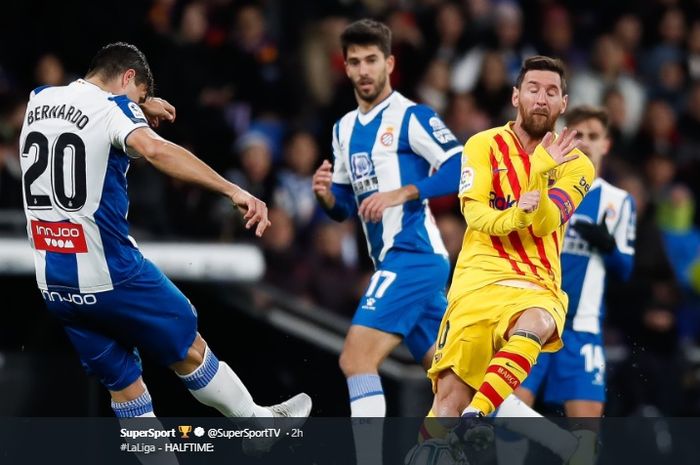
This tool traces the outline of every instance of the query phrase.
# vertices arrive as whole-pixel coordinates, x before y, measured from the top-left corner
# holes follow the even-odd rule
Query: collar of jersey
[[[397,92],[393,90],[387,97],[377,104],[371,109],[366,113],[362,113],[358,107],[357,114],[357,118],[359,122],[363,125],[365,125],[374,119],[378,113],[389,105],[391,100],[396,93]]]
[[[98,90],[102,92],[106,93],[110,93],[101,88],[97,85],[91,82],[90,82],[83,78],[79,78],[72,82],[74,83],[83,84],[89,85],[88,86]]]

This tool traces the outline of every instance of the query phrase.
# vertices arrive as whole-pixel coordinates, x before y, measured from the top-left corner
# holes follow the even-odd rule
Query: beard
[[[521,106],[519,110],[522,116],[522,127],[529,136],[535,139],[542,139],[546,133],[554,130],[555,124],[558,116],[557,114],[551,115],[548,110],[540,110],[526,114],[525,109]]]
[[[361,80],[354,83],[355,92],[358,97],[364,101],[370,103],[374,102],[381,93],[385,86],[387,81],[387,76],[383,75],[376,81],[374,81],[374,84],[369,91],[363,92],[361,86],[364,84],[373,82],[370,80]]]

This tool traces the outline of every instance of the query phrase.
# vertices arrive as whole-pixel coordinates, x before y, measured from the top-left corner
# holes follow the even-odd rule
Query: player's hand
[[[527,213],[533,212],[538,208],[540,199],[540,191],[531,191],[525,193],[521,195],[518,201],[518,207],[522,210]]]
[[[332,177],[331,164],[328,160],[324,160],[320,167],[315,172],[312,179],[312,185],[313,191],[319,201],[327,208],[332,208],[334,204],[335,200],[333,193],[331,191]]]
[[[578,147],[578,141],[576,138],[577,130],[570,130],[565,127],[562,131],[558,138],[554,139],[554,134],[551,132],[547,132],[541,142],[542,146],[553,159],[559,165],[578,158],[579,154],[570,154],[570,152]]]
[[[615,238],[610,233],[607,228],[606,221],[607,211],[605,211],[599,224],[596,224],[582,221],[578,221],[570,226],[579,234],[579,235],[593,247],[597,248],[601,252],[605,254],[613,252],[616,246]]]
[[[149,123],[152,127],[157,128],[162,120],[163,121],[174,122],[176,117],[176,111],[175,107],[165,100],[157,97],[150,97],[143,103],[139,105],[147,118]]]
[[[239,189],[231,198],[233,202],[240,211],[244,213],[243,217],[246,229],[250,229],[257,225],[255,232],[256,236],[261,237],[265,231],[271,224],[268,218],[268,209],[265,203],[258,199],[243,189]]]
[[[402,204],[414,197],[418,197],[418,192],[415,186],[409,185],[401,188],[385,192],[377,192],[364,199],[361,203],[358,210],[358,214],[364,221],[377,222],[381,221],[384,211],[388,208]]]

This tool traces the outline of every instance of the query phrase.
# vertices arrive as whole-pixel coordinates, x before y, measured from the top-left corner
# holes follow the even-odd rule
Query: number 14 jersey
[[[38,88],[31,92],[20,137],[20,157],[23,180],[24,208],[27,220],[27,230],[34,253],[37,283],[40,289],[68,289],[80,292],[99,292],[113,289],[114,285],[129,278],[141,268],[144,259],[128,232],[128,200],[126,174],[131,159],[126,152],[126,138],[135,129],[149,126],[139,106],[124,95],[116,96],[80,78],[67,86]]]

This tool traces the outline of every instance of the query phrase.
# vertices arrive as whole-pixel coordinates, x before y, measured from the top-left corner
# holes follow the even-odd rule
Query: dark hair
[[[568,127],[590,119],[598,119],[607,132],[609,124],[609,118],[607,110],[601,107],[597,107],[590,105],[583,105],[570,109],[565,116],[565,121]]]
[[[566,95],[567,89],[564,64],[561,60],[545,56],[537,55],[528,58],[524,60],[515,84],[516,88],[520,89],[525,75],[528,71],[535,70],[551,71],[560,75],[562,95]]]
[[[391,31],[385,24],[371,19],[363,19],[355,22],[346,27],[341,36],[341,44],[344,57],[347,57],[347,50],[350,45],[376,45],[387,58],[391,53],[391,47],[392,35]]]
[[[135,81],[137,85],[146,84],[148,96],[152,96],[154,91],[154,82],[152,72],[144,54],[134,45],[122,42],[117,42],[106,45],[99,50],[92,60],[86,75],[88,77],[98,74],[106,80],[110,80],[119,76],[127,70],[132,69],[136,70]]]

